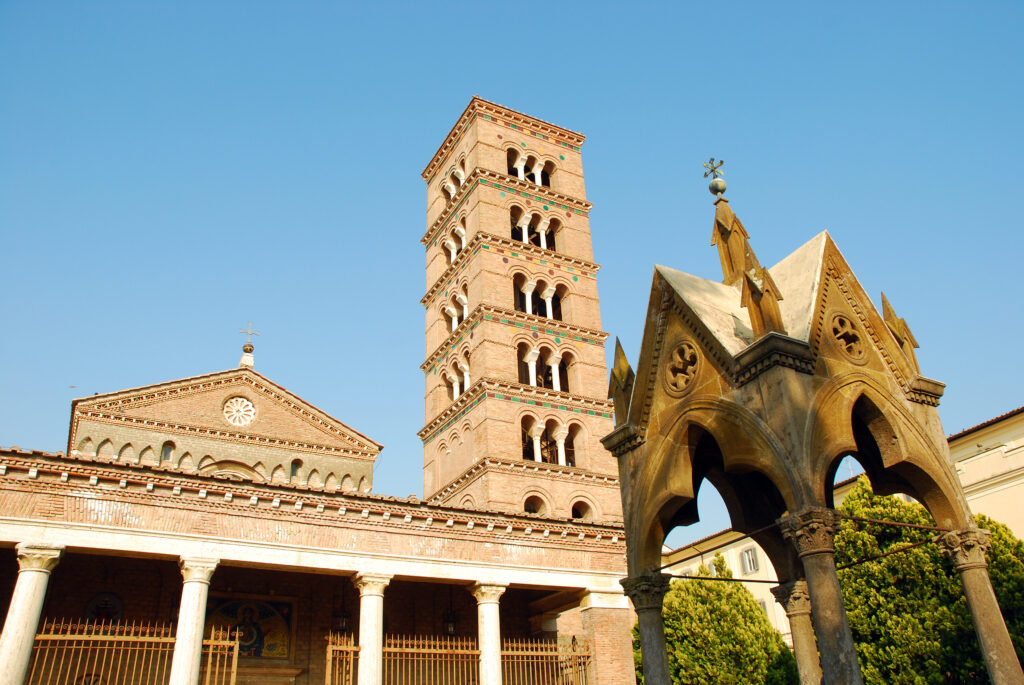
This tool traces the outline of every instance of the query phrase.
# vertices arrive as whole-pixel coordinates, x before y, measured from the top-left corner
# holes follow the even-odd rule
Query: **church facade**
[[[461,660],[465,670],[445,681],[483,684],[540,682],[524,664],[545,659],[583,683],[617,685],[634,682],[630,632],[635,618],[618,582],[625,574],[625,548],[616,464],[598,440],[611,429],[597,291],[580,157],[583,136],[474,97],[427,167],[426,311],[424,498],[401,498],[373,493],[373,463],[383,446],[255,371],[250,343],[235,369],[75,400],[66,451],[55,453],[10,448],[0,450],[0,541],[8,559],[0,568],[0,606],[7,608],[0,650],[6,682],[137,682],[105,671],[97,656],[85,672],[59,671],[39,655],[62,626],[119,626],[123,638],[141,625],[153,626],[166,658],[138,682],[197,683],[210,677],[209,631],[222,625],[239,644],[231,677],[238,683],[437,683],[438,664]]]

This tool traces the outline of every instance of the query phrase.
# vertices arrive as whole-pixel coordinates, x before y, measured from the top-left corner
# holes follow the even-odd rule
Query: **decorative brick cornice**
[[[430,442],[436,435],[449,427],[485,398],[518,402],[528,406],[533,406],[578,414],[597,416],[603,418],[612,418],[613,404],[609,401],[491,378],[482,378],[474,382],[466,392],[429,422],[417,434],[425,444]]]
[[[448,134],[423,171],[421,177],[429,183],[440,167],[443,167],[451,152],[476,118],[481,117],[488,121],[504,125],[522,132],[529,137],[534,137],[550,141],[578,152],[586,138],[581,134],[474,96]]]
[[[481,231],[476,233],[463,250],[460,251],[456,258],[436,280],[421,299],[419,303],[425,307],[430,306],[438,292],[454,284],[457,274],[465,269],[472,257],[477,255],[482,250],[493,250],[497,254],[514,253],[513,258],[523,256],[526,261],[531,262],[535,260],[538,265],[544,267],[554,267],[575,275],[594,277],[601,267],[597,264],[529,244]]]
[[[587,201],[553,191],[549,188],[503,174],[479,168],[471,172],[441,213],[421,238],[421,244],[429,248],[437,238],[437,234],[449,220],[453,218],[472,192],[479,187],[490,187],[517,197],[546,203],[550,206],[587,217],[594,204]]]
[[[619,480],[616,476],[587,470],[576,467],[525,460],[509,460],[492,457],[480,458],[454,479],[434,493],[428,501],[432,503],[439,503],[455,495],[487,472],[495,471],[512,474],[525,472],[540,473],[553,479],[567,479],[585,482],[589,486],[619,487]],[[541,518],[539,514],[525,514],[530,517]]]
[[[49,498],[88,499],[90,503],[108,501],[261,519],[416,533],[432,532],[448,537],[501,541],[556,542],[560,546],[591,548],[596,551],[625,552],[621,529],[615,526],[494,511],[463,508],[424,502],[416,498],[402,498],[369,494],[328,492],[269,484],[256,484],[188,474],[169,474],[116,464],[84,464],[72,460],[40,456],[26,458],[7,450],[0,450],[0,490],[23,492]],[[56,520],[43,506],[33,508],[27,519]],[[217,532],[230,538],[230,529]]]
[[[588,344],[603,345],[609,333],[535,315],[531,315],[491,305],[479,305],[471,311],[469,315],[421,365],[420,369],[425,372],[429,372],[465,339],[465,335],[475,328],[483,321],[490,321],[523,329],[529,331],[564,338],[568,341],[582,342]]]

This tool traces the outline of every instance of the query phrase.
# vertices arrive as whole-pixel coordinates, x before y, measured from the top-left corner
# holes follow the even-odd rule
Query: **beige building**
[[[234,369],[75,400],[66,451],[58,454],[11,448],[0,450],[0,546],[9,550],[0,569],[0,603],[7,615],[0,641],[0,683],[300,684],[373,685],[588,683],[623,685],[635,682],[630,637],[634,616],[618,582],[625,574],[625,550],[616,466],[597,439],[611,428],[599,310],[580,154],[583,136],[474,97],[427,167],[426,316],[424,498],[400,498],[373,493],[373,464],[383,446],[256,371],[251,343]]]
[[[961,482],[972,512],[984,514],[1010,527],[1017,537],[1024,537],[1024,509],[1019,505],[1024,498],[1024,406],[949,436],[949,447],[953,463]],[[664,548],[663,564],[673,564],[665,571],[678,576],[695,576],[701,563],[709,567],[716,553],[721,553],[735,577],[745,581],[744,585],[754,596],[772,624],[790,645],[789,622],[783,609],[775,600],[771,591],[778,579],[770,560],[757,543],[735,531],[727,529],[675,549]],[[836,484],[834,492],[835,504],[839,506],[856,479],[851,478]],[[901,494],[897,496],[910,501],[909,497]]]

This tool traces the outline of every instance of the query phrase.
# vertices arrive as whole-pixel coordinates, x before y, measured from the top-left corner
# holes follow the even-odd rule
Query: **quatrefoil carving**
[[[689,388],[696,377],[700,356],[694,345],[685,341],[678,344],[671,353],[666,369],[666,383],[670,391],[678,394],[683,392]]]
[[[855,325],[849,318],[841,314],[834,317],[832,323],[832,333],[835,340],[841,350],[854,360],[859,360],[863,358],[865,354],[865,347],[862,338]]]

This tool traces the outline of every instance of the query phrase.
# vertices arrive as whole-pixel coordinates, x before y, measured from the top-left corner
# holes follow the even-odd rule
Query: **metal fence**
[[[356,644],[352,634],[331,633],[327,637],[327,652],[325,685],[355,685],[357,678],[359,648]]]
[[[479,670],[480,654],[475,637],[421,636],[385,635],[383,652],[383,685],[477,685],[479,680]]]
[[[175,641],[174,628],[170,623],[117,623],[47,619],[35,637],[33,656],[27,685],[157,685],[168,681]],[[203,641],[201,684],[206,685],[234,685],[237,670],[238,642],[226,629],[213,628],[209,638]]]
[[[504,639],[501,655],[503,685],[589,685],[592,654],[588,643],[575,637],[558,640],[528,639]]]

